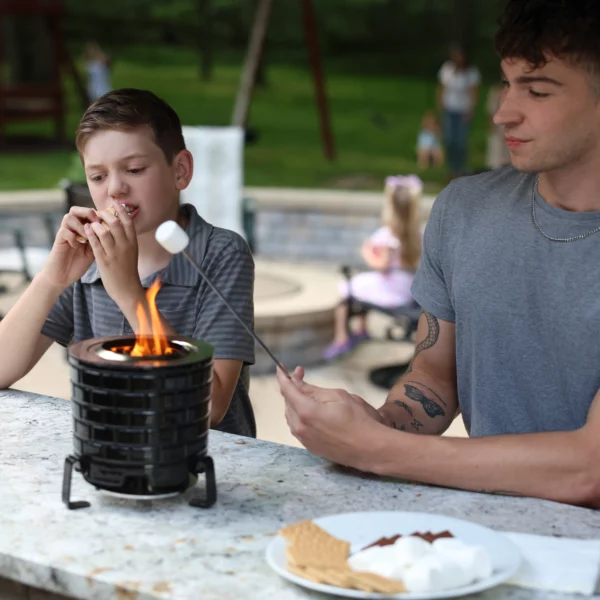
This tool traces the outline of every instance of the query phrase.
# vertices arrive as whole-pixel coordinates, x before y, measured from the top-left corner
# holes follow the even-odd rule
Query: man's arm
[[[367,470],[380,474],[444,486],[498,494],[532,496],[573,504],[600,507],[600,396],[599,391],[590,410],[586,425],[578,431],[495,436],[486,438],[468,439],[398,435],[391,429],[382,433]],[[442,434],[459,411],[456,388],[454,325],[424,311],[420,318],[415,356],[407,372],[391,391],[385,404],[379,410],[386,425],[409,433]]]
[[[585,426],[575,431],[503,435],[473,439],[465,439],[415,434],[420,433],[440,433],[455,415],[457,406],[454,379],[449,373],[454,359],[445,362],[439,355],[439,365],[448,369],[444,379],[429,370],[436,363],[433,348],[441,349],[443,332],[453,332],[452,327],[424,312],[425,325],[420,321],[419,350],[413,362],[412,370],[397,384],[380,413],[385,419],[384,424],[373,416],[362,401],[342,390],[333,390],[312,386],[302,381],[301,374],[290,382],[280,370],[277,374],[281,390],[286,400],[286,418],[292,432],[309,451],[341,464],[385,476],[448,487],[489,493],[536,497],[571,504],[600,508],[600,390],[592,404]]]
[[[384,405],[379,409],[386,425],[399,430],[414,433],[440,435],[450,426],[458,411],[458,402],[456,381],[455,324],[441,320],[424,310],[419,318],[415,354],[411,363],[406,372],[391,390]]]
[[[570,504],[600,508],[600,391],[595,398],[584,427],[575,431],[506,435],[466,439],[443,437],[400,435],[392,429],[383,430],[369,442],[377,444],[367,461],[365,470],[379,474],[448,487],[498,494],[536,497]]]

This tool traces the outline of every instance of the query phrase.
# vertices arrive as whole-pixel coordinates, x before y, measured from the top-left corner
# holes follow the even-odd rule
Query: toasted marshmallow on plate
[[[434,592],[450,589],[464,585],[464,574],[460,572],[456,565],[445,556],[431,553],[424,556],[404,572],[403,582],[408,592],[415,593]]]
[[[418,537],[406,536],[400,538],[392,545],[370,547],[349,557],[348,563],[353,570],[370,572],[393,579],[402,579],[405,569],[411,566],[423,556],[433,551],[431,544]]]
[[[431,592],[442,591],[465,586],[475,581],[489,577],[492,573],[491,557],[483,546],[471,546],[455,538],[442,538],[430,543],[417,536],[403,536],[391,545],[369,547],[349,557],[348,564],[352,570],[370,572],[388,578],[402,581],[409,592]]]
[[[470,546],[455,538],[446,538],[436,540],[431,544],[433,552],[419,560],[409,569],[404,574],[403,581],[409,592],[431,592],[451,589],[466,586],[477,580],[488,578],[492,573],[491,557],[483,546]]]
[[[410,567],[416,562],[424,556],[432,552],[432,545],[428,542],[419,537],[413,536],[404,536],[397,540],[392,547],[396,559],[403,567]]]
[[[391,578],[395,579],[396,565],[390,552],[391,546],[374,546],[351,555],[348,559],[348,564],[352,570],[360,572],[367,572],[374,573],[383,577]]]
[[[435,552],[449,557],[461,567],[470,578],[468,582],[489,577],[493,571],[490,555],[483,546],[470,545],[466,544],[455,538],[449,538],[435,540],[432,545]]]

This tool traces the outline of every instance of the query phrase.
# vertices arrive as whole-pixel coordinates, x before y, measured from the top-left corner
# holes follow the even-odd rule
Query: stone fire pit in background
[[[335,269],[316,266],[309,267],[261,260],[256,261],[255,300],[255,328],[256,332],[280,360],[290,368],[300,365],[310,366],[322,363],[322,351],[330,343],[333,336],[333,314],[335,306],[339,303],[338,283],[341,277]],[[261,347],[256,345],[256,363],[251,372],[256,375],[274,372],[275,368],[271,360]]]

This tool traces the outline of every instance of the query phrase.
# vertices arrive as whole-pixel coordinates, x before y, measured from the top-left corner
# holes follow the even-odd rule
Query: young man
[[[193,159],[185,147],[179,118],[168,104],[146,90],[124,89],[105,94],[88,108],[79,125],[76,142],[86,171],[89,188],[98,213],[89,208],[73,207],[63,220],[47,263],[0,325],[0,387],[8,387],[30,371],[55,340],[63,345],[89,338],[137,332],[139,327],[136,311],[138,304],[146,305],[145,290],[160,276],[162,285],[156,300],[167,334],[177,334],[203,340],[215,347],[211,427],[248,436],[256,436],[254,416],[248,395],[248,365],[254,362],[254,340],[241,328],[235,318],[181,254],[172,256],[155,241],[156,228],[170,218],[186,229],[191,241],[188,249],[216,285],[251,327],[253,320],[254,263],[246,243],[235,233],[208,225],[190,205],[179,206],[179,193],[188,186],[193,174]],[[115,215],[105,210],[114,206]]]
[[[509,0],[496,40],[502,63],[504,92],[494,121],[504,128],[513,168],[455,181],[437,199],[426,230],[423,257],[412,291],[423,308],[413,362],[378,411],[345,391],[321,389],[302,383],[302,369],[295,372],[296,386],[279,374],[290,428],[309,450],[343,464],[374,473],[444,486],[493,493],[531,496],[600,508],[600,276],[600,46],[597,42],[600,25],[600,2],[572,1]],[[440,437],[460,410],[471,439]]]

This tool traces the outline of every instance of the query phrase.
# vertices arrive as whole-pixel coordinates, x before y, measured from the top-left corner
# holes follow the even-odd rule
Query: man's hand
[[[94,261],[94,256],[89,245],[80,243],[76,238],[84,234],[85,222],[100,222],[99,218],[93,209],[81,207],[72,207],[69,212],[64,216],[49,256],[41,273],[44,280],[54,287],[64,289],[79,279],[87,270]]]
[[[138,273],[138,250],[137,239],[133,222],[121,204],[114,202],[113,205],[117,211],[115,216],[106,211],[101,212],[102,220],[110,227],[109,231],[98,221],[85,225],[85,235],[88,239],[99,269],[104,287],[109,296],[117,303],[126,314],[125,306],[133,302],[136,303],[144,298],[144,291]]]
[[[360,397],[341,390],[322,388],[304,383],[298,376],[300,372],[296,370],[290,381],[279,368],[277,374],[281,392],[286,402],[286,419],[293,435],[311,452],[343,465],[365,470],[370,461],[367,456],[368,452],[376,446],[376,441],[381,430],[386,428],[379,413]]]

